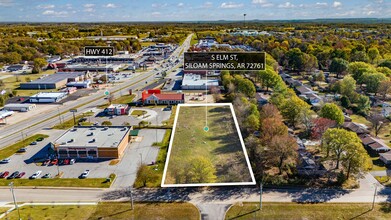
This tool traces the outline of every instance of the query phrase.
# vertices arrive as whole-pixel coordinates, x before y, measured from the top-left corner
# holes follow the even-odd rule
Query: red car
[[[22,178],[25,174],[25,172],[20,172],[22,173],[18,173],[20,174],[15,177],[17,178]]]
[[[64,165],[69,165],[70,161],[69,159],[65,159],[64,161]]]
[[[10,174],[8,173],[10,172],[6,171],[0,175],[0,178],[5,178]]]
[[[57,165],[58,161],[58,159],[55,159],[51,161],[51,165]]]

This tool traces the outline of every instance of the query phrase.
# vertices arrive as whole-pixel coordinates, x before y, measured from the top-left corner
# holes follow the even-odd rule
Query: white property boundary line
[[[215,186],[227,186],[248,185],[255,185],[256,183],[255,179],[250,163],[241,133],[239,127],[235,113],[232,103],[210,103],[206,104],[204,103],[202,104],[178,104],[175,117],[173,126],[172,133],[170,140],[167,158],[164,169],[161,187],[192,187]],[[242,148],[251,177],[252,181],[250,182],[241,182],[219,183],[209,183],[187,184],[164,184],[166,178],[167,170],[173,143],[179,113],[182,106],[186,106],[197,107],[202,106],[229,106],[231,110],[232,115],[235,124]]]

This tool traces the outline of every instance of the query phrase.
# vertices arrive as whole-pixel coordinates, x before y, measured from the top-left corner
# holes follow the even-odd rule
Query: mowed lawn
[[[374,210],[370,211],[372,203],[332,203],[310,204],[284,203],[263,203],[263,208],[259,211],[259,203],[244,203],[242,204],[237,204],[230,208],[226,214],[226,220],[231,219],[239,220],[254,219],[297,219],[320,220],[349,219],[374,219],[378,220],[383,219],[391,219],[391,206],[389,203],[385,204],[376,204]]]
[[[134,203],[134,208],[132,211],[130,202],[118,202],[114,203],[100,203],[96,206],[92,205],[67,205],[33,206],[27,205],[20,208],[21,219],[27,219],[52,220],[56,219],[67,220],[84,220],[89,219],[93,220],[100,219],[126,219],[149,220],[169,220],[173,219],[180,220],[196,220],[200,219],[200,215],[198,209],[193,205],[189,203]],[[16,210],[9,213],[5,219],[18,219],[18,215]]]
[[[249,170],[247,166],[242,146],[234,122],[229,104],[225,106],[180,106],[179,113],[167,170],[167,177],[164,182],[168,184],[180,183],[183,180],[178,181],[174,175],[177,171],[178,167],[183,167],[183,172],[186,173],[186,165],[195,157],[200,157],[208,159],[213,165],[216,171],[216,183],[239,182],[251,182],[251,178]],[[196,183],[200,182],[184,182],[180,184]],[[204,130],[207,125],[208,131]]]

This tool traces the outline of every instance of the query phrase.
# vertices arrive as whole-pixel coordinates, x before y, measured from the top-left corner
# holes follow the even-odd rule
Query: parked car
[[[35,179],[40,176],[40,174],[43,172],[40,170],[36,172],[31,176],[30,175],[30,179]]]
[[[31,145],[37,145],[37,143],[38,142],[34,141],[29,144]]]
[[[21,148],[16,152],[19,153],[23,153],[27,151],[27,149],[25,148]]]
[[[76,161],[75,159],[71,159],[70,161],[70,165],[72,165],[77,162]]]
[[[39,142],[44,140],[44,138],[42,137],[38,138],[35,140]]]
[[[80,176],[80,178],[85,178],[89,175],[90,171],[91,170],[85,170]]]
[[[49,173],[47,173],[43,176],[42,177],[43,179],[50,178],[51,178],[51,174]]]
[[[16,178],[19,174],[19,173],[20,172],[17,171],[13,172],[9,177],[8,175],[7,179],[12,179]]]
[[[3,172],[0,176],[0,178],[5,178],[10,174],[8,173],[10,172],[7,171]]]
[[[10,162],[10,158],[7,158],[0,161],[1,164],[8,163]]]
[[[64,165],[69,165],[70,161],[69,159],[65,159],[64,161]]]
[[[14,178],[22,178],[25,174],[25,172],[21,172]]]
[[[58,159],[53,159],[55,160],[52,160],[50,164],[53,165],[57,165],[58,161]]]
[[[62,159],[61,158],[58,162],[58,165],[63,165],[64,164],[64,160]]]
[[[48,166],[50,163],[50,159],[45,160],[42,164],[44,166]]]

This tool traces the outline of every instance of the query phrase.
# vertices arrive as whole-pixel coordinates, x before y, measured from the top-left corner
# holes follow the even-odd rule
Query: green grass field
[[[251,182],[251,177],[246,163],[245,158],[231,111],[230,106],[224,106],[190,106],[181,106],[179,109],[179,114],[173,141],[167,172],[167,177],[164,184],[181,184],[204,183],[212,183],[247,182]],[[209,130],[204,130],[206,123]],[[206,121],[206,110],[208,116]]]
[[[52,127],[54,129],[68,129],[76,125],[77,127],[79,119],[86,117],[92,116],[95,114],[92,112],[87,112],[79,115],[75,116],[76,124],[75,123],[74,125],[74,121],[73,117],[70,119],[60,124],[58,124]],[[89,125],[91,124],[87,121],[88,122],[80,123],[83,125]]]
[[[40,179],[29,180],[31,179],[13,179],[9,180],[7,179],[0,179],[0,186],[8,186],[9,182],[14,182],[15,187],[16,186],[34,186],[67,187],[78,187],[101,188],[109,188],[111,184],[110,182],[106,182],[106,178],[88,178],[84,179],[70,178],[56,178],[44,179],[38,178]],[[113,173],[110,177],[112,181],[111,182],[114,180],[115,176]]]
[[[134,209],[132,210],[129,202],[120,202],[116,203],[101,203],[96,206],[92,205],[56,205],[34,206],[27,205],[20,208],[21,219],[33,219],[52,220],[56,219],[67,220],[72,220],[76,219],[83,220],[89,219],[93,220],[100,219],[127,219],[148,220],[153,219],[166,220],[177,219],[196,220],[200,219],[200,215],[196,207],[189,203],[134,203]],[[16,210],[14,210],[3,219],[18,219],[18,215]]]
[[[226,215],[226,219],[234,219],[238,220],[253,219],[297,219],[320,220],[349,219],[378,219],[376,220],[385,219],[391,219],[391,208],[390,204],[376,204],[374,210],[370,212],[371,204],[367,203],[332,203],[310,204],[284,203],[263,203],[262,212],[259,208],[259,203],[243,203],[242,206],[238,204],[230,208]]]
[[[146,111],[142,110],[133,110],[131,113],[132,117],[133,116],[139,117],[147,113]]]
[[[113,104],[128,104],[132,102],[135,97],[135,95],[133,94],[131,95],[124,95],[118,98],[113,100],[112,103]],[[109,105],[108,100],[106,103],[98,106],[96,107],[103,109],[107,108],[110,104]]]
[[[45,138],[49,137],[49,136],[41,134],[36,134],[34,135],[24,139],[24,142],[23,140],[11,145],[0,150],[0,160],[7,158],[11,156],[16,153],[19,149],[24,147],[29,146],[29,144],[39,138]]]

